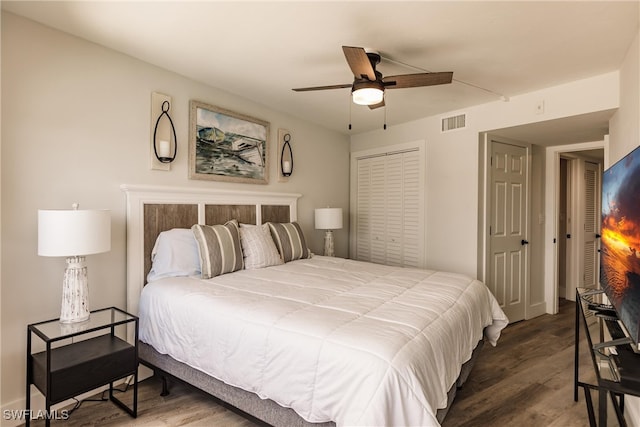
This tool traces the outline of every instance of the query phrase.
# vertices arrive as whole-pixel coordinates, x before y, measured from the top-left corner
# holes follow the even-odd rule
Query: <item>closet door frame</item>
[[[426,143],[423,139],[411,142],[389,145],[350,153],[350,224],[349,251],[350,257],[355,258],[357,251],[356,246],[357,240],[356,235],[357,231],[358,183],[358,161],[363,158],[397,154],[410,151],[418,151],[419,155],[419,173],[420,189],[419,194],[420,224],[419,228],[422,236],[421,246],[420,267],[426,266],[426,200],[425,191],[426,187],[425,183],[426,171]]]

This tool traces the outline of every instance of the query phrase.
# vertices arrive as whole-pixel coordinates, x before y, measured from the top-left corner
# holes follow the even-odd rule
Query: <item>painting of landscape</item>
[[[191,106],[190,165],[190,178],[253,183],[266,184],[268,180],[268,145],[269,123],[264,121],[224,110],[214,106],[192,101]]]

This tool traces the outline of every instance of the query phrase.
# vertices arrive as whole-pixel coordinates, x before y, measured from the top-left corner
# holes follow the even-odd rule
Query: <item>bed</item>
[[[471,278],[454,273],[391,267],[305,253],[306,245],[287,250],[277,234],[286,228],[288,235],[304,234],[300,228],[290,231],[297,220],[297,194],[184,189],[160,187],[122,186],[127,195],[127,309],[140,316],[140,361],[162,375],[174,376],[271,425],[439,425],[485,339],[494,345],[508,321],[485,285]],[[238,268],[236,256],[226,256],[208,264],[201,256],[209,244],[197,234],[212,227],[193,227],[202,272],[186,269],[184,274],[163,276],[151,261],[152,248],[173,229],[190,230],[195,223],[213,225],[219,242],[227,241],[219,236],[241,224],[238,233],[270,230],[277,249],[287,262],[253,268]]]

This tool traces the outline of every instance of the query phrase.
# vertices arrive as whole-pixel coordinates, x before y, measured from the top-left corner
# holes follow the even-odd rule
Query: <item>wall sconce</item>
[[[149,136],[150,143],[149,148],[149,165],[150,169],[154,170],[171,171],[171,162],[175,159],[177,152],[177,141],[175,129],[172,119],[169,114],[172,102],[172,97],[158,92],[151,92],[151,102],[149,127],[150,131]]]
[[[153,142],[155,157],[162,163],[170,163],[174,161],[177,153],[177,141],[175,129],[173,122],[168,113],[170,106],[170,102],[166,100],[162,103],[162,112],[157,119],[154,130]],[[169,135],[170,139],[173,139],[173,151],[171,146],[171,142],[164,139],[157,140],[158,129],[160,122],[164,116],[168,120],[171,127],[171,135]]]
[[[280,128],[278,131],[278,147],[279,165],[278,172],[279,182],[287,182],[293,171],[294,163],[293,159],[292,140],[291,132],[289,130]]]
[[[282,149],[280,155],[280,164],[282,176],[288,177],[292,174],[293,168],[293,158],[292,149],[290,143],[291,137],[289,133],[286,133],[283,138],[283,142]]]

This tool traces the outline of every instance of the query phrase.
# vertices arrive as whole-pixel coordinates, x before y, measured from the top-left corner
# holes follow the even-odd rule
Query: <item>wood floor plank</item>
[[[575,303],[561,300],[560,314],[544,316],[510,325],[504,331],[496,348],[485,345],[465,386],[460,391],[442,427],[516,426],[521,427],[588,427],[586,407],[582,390],[578,403],[573,401],[573,352]],[[133,419],[109,402],[86,402],[65,421],[55,421],[51,424],[68,427],[91,426],[135,426],[139,427],[174,426],[215,426],[246,427],[259,425],[230,410],[206,394],[190,386],[177,382],[171,382],[171,395],[164,397],[160,396],[161,385],[159,379],[151,378],[139,384],[138,419]],[[594,380],[585,344],[583,347],[581,359],[581,380]],[[609,415],[611,427],[617,425],[611,409]],[[31,425],[42,426],[45,422],[37,421]],[[597,395],[593,403],[597,405]]]

